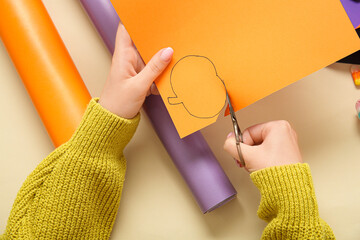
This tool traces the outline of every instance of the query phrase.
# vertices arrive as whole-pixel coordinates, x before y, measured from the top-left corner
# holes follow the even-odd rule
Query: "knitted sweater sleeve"
[[[260,191],[261,195],[261,200],[257,215],[262,219],[269,223],[263,232],[262,239],[336,239],[330,227],[319,216],[317,201],[315,195],[313,183],[309,166],[303,163],[267,168],[251,173],[251,179]]]
[[[13,239],[108,239],[110,235],[120,201],[126,169],[126,162],[122,151],[134,134],[139,121],[139,114],[133,119],[123,119],[109,112],[97,103],[97,99],[92,99],[89,104],[80,125],[70,140],[58,148],[42,161],[32,173],[27,177],[16,198],[8,220],[6,231],[3,237]]]

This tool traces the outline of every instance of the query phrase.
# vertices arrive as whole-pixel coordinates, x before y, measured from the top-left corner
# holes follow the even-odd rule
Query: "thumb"
[[[138,76],[143,82],[143,84],[149,87],[152,83],[164,70],[167,67],[171,60],[174,52],[172,48],[168,47],[163,49],[156,53],[144,68],[138,75]]]
[[[225,151],[229,153],[233,158],[239,160],[239,155],[237,149],[235,137],[230,137],[226,139],[226,140],[223,147]],[[240,143],[241,152],[242,154],[246,165],[248,166],[249,160],[253,158],[252,157],[254,153],[254,151],[257,146],[252,146],[242,143]]]

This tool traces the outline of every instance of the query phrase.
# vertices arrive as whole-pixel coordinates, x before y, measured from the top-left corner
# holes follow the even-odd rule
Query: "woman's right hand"
[[[241,149],[246,165],[245,169],[251,173],[252,172],[268,167],[286,165],[290,164],[301,163],[302,159],[298,145],[296,132],[292,128],[290,124],[286,121],[280,120],[282,121],[274,121],[255,125],[246,129],[243,133],[243,139],[244,143],[241,143]],[[234,133],[228,135],[228,137],[224,144],[224,148],[231,156],[237,160],[239,160]]]

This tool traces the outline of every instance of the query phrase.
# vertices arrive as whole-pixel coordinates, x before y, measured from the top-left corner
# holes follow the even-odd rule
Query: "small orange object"
[[[360,65],[353,65],[351,68],[352,77],[355,84],[355,85],[360,86]]]
[[[87,105],[91,97],[74,64],[52,21],[45,8],[41,0],[0,0],[0,36],[34,104],[53,142],[56,147],[69,140],[80,122]]]

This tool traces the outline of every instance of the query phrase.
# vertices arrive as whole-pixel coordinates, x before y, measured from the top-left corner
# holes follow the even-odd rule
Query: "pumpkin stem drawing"
[[[223,80],[218,75],[214,64],[210,59],[204,56],[194,55],[187,55],[179,60],[172,68],[170,76],[170,82],[172,90],[175,96],[167,97],[169,105],[177,105],[181,104],[191,116],[198,118],[213,118],[219,115],[226,103],[226,89]]]

